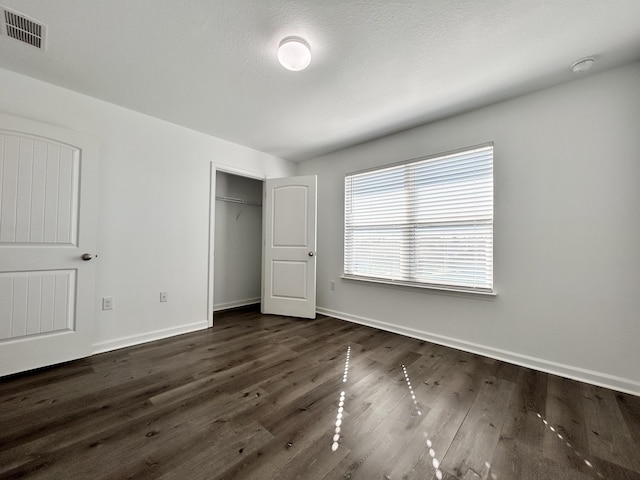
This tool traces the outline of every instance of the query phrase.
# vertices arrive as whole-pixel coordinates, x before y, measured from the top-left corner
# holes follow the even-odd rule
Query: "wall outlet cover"
[[[103,297],[102,300],[102,310],[112,310],[113,308],[113,297]]]

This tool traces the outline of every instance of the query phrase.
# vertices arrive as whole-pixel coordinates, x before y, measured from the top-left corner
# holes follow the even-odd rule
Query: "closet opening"
[[[212,240],[210,268],[210,313],[209,320],[212,327],[215,313],[239,308],[255,306],[259,307],[261,302],[262,264],[262,243],[263,239],[262,220],[263,180],[244,176],[216,169],[212,166],[212,191],[213,228],[210,234]]]

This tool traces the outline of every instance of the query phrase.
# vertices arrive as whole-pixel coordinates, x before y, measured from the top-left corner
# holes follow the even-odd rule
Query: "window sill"
[[[486,291],[475,290],[460,288],[423,284],[417,284],[406,282],[389,280],[367,277],[344,275],[344,274],[339,277],[345,280],[369,283],[405,288],[427,290],[438,292],[460,294],[492,298],[498,296],[495,291],[490,292]]]

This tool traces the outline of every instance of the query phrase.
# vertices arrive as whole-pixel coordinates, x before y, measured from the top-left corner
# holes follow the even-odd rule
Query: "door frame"
[[[214,278],[215,272],[214,267],[215,260],[214,256],[215,246],[215,216],[216,194],[216,182],[217,172],[222,172],[234,175],[264,182],[268,177],[253,172],[217,164],[213,161],[210,164],[210,188],[209,211],[209,228],[208,251],[208,277],[207,290],[208,294],[207,305],[207,320],[209,328],[213,327],[214,303],[214,292],[215,286]],[[262,231],[262,241],[264,244],[264,225]],[[263,262],[261,259],[261,279],[262,277]],[[264,219],[264,204],[262,208],[263,217]],[[261,286],[261,292],[263,287]]]

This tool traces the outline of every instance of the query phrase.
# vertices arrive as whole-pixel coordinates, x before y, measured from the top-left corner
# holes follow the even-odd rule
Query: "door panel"
[[[0,340],[74,329],[75,309],[74,295],[75,291],[75,270],[62,271],[30,272],[6,272],[0,273],[0,316],[3,320],[0,324]]]
[[[287,185],[277,187],[273,189],[273,202],[272,206],[273,220],[273,247],[300,247],[305,248],[309,245],[307,221],[308,211],[308,207],[309,187],[305,185],[301,186],[297,185]]]
[[[307,275],[307,261],[288,261],[274,260],[272,263],[272,293],[273,297],[282,298],[302,299],[303,300],[307,298],[306,281],[300,281],[300,279],[306,279]]]
[[[82,261],[81,254],[95,252],[97,167],[95,146],[91,140],[77,133],[32,121],[0,114],[0,376],[91,355],[94,304],[95,261]]]
[[[40,244],[44,243],[68,245],[75,243],[76,233],[78,189],[79,149],[63,145],[59,145],[12,133],[0,133],[0,162],[4,166],[0,186],[0,203],[2,207],[0,211],[0,244]]]
[[[262,312],[267,313],[294,316],[306,318],[315,318],[316,296],[316,176],[308,176],[280,179],[270,179],[265,182],[264,234],[265,240]]]

